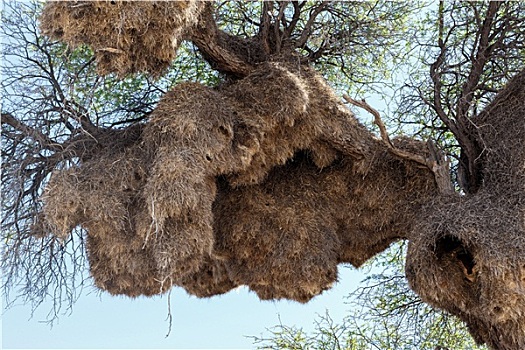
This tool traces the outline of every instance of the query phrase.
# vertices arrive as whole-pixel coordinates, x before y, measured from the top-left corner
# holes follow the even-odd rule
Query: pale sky
[[[171,308],[173,319],[171,335],[165,338],[170,323],[166,319],[168,309],[166,297],[140,298],[134,300],[123,297],[113,297],[106,293],[99,297],[96,292],[85,295],[75,304],[71,316],[62,316],[52,328],[41,321],[45,320],[51,304],[42,305],[31,320],[31,309],[27,306],[16,306],[4,312],[2,318],[2,349],[195,349],[251,349],[256,347],[248,336],[270,335],[265,329],[279,324],[279,317],[283,325],[303,327],[307,330],[312,329],[316,316],[328,310],[334,321],[340,322],[350,307],[345,304],[345,297],[356,288],[358,284],[364,277],[363,273],[353,268],[339,265],[339,282],[331,289],[306,304],[288,301],[271,302],[259,300],[256,295],[243,288],[235,290],[222,296],[205,299],[190,297],[180,288],[175,288],[171,294]]]

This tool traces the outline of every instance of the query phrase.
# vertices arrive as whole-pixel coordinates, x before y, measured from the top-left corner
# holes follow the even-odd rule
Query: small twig
[[[105,47],[107,48],[103,48],[96,50],[99,51],[111,53],[120,54],[124,54],[125,52],[123,50],[115,48],[109,47]]]
[[[82,3],[78,4],[74,4],[70,5],[70,8],[78,8],[85,7],[91,5],[88,3]]]
[[[370,106],[365,100],[358,101],[351,98],[347,95],[343,95],[343,98],[349,103],[356,106],[364,109],[370,113],[374,116],[374,123],[379,127],[382,140],[386,143],[388,147],[392,149],[395,148],[392,143],[389,137],[385,126],[381,119],[379,112],[375,109]]]
[[[171,290],[170,290],[167,295],[168,303],[167,302],[168,312],[167,319],[169,322],[169,326],[168,331],[165,337],[168,338],[171,333],[173,322],[173,316],[171,310]]]

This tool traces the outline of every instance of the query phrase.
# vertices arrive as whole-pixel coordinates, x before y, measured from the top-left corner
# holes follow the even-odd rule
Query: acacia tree
[[[436,24],[429,34],[412,32],[416,49],[426,47],[421,64],[399,54],[400,44],[406,44],[408,4],[395,3],[282,2],[215,4],[192,1],[172,3],[49,3],[43,11],[42,30],[70,47],[42,37],[33,23],[13,16],[6,27],[5,65],[2,94],[9,100],[2,108],[4,217],[2,222],[6,245],[2,261],[8,289],[23,281],[23,295],[38,301],[53,288],[55,298],[73,299],[79,280],[74,268],[87,256],[95,285],[114,294],[160,294],[175,284],[200,297],[226,292],[237,285],[246,284],[263,299],[288,298],[304,302],[328,288],[337,276],[337,263],[349,262],[358,266],[396,240],[409,239],[407,275],[412,288],[428,302],[461,317],[475,338],[498,350],[524,347],[523,180],[524,88],[522,66],[525,16],[521,3],[440,3],[429,23]],[[404,138],[391,141],[377,111],[364,102],[345,96],[345,100],[372,113],[380,129],[380,140],[363,127],[326,85],[315,69],[354,87],[387,78],[385,60],[403,61],[428,68],[429,75],[414,75],[402,91],[398,116],[424,125],[422,132],[450,148],[449,156],[458,158],[454,175],[460,192],[454,193],[442,154],[433,146]],[[182,70],[197,78],[205,66],[206,81],[219,84],[213,89],[197,84],[178,84],[170,93],[166,90]],[[197,57],[179,46],[181,39],[193,43],[201,56]],[[142,71],[147,75],[129,80],[124,76]],[[505,81],[515,75],[511,83],[499,93]],[[360,68],[376,61],[375,69]],[[177,52],[180,58],[168,69]]]

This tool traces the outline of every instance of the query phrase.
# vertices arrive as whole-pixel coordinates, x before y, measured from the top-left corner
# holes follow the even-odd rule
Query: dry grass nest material
[[[162,293],[173,285],[181,286],[194,295],[205,297],[226,292],[239,285],[247,285],[263,299],[286,298],[305,302],[329,287],[337,278],[337,264],[350,263],[358,266],[397,239],[405,237],[421,204],[438,191],[432,173],[421,169],[416,163],[398,158],[361,126],[320,77],[308,68],[289,68],[275,64],[266,64],[249,76],[231,85],[215,89],[192,83],[180,84],[163,97],[137,141],[124,143],[115,137],[115,144],[76,167],[56,172],[49,182],[44,197],[44,218],[55,234],[64,237],[78,224],[86,229],[91,270],[98,286],[115,294],[137,295]],[[426,146],[420,142],[400,138],[394,142],[400,148],[426,156]]]
[[[468,326],[475,339],[481,343],[486,343],[493,349],[513,350],[525,348],[525,149],[525,70],[509,83],[487,108],[475,119],[482,141],[486,148],[483,158],[485,168],[483,186],[479,192],[472,195],[443,197],[430,204],[422,214],[427,218],[419,222],[411,234],[411,241],[407,258],[407,276],[412,287],[426,302],[459,316]]]
[[[221,182],[214,207],[215,254],[228,263],[231,278],[237,283],[247,285],[262,299],[276,299],[285,298],[305,302],[329,288],[337,279],[337,267],[339,263],[350,263],[359,266],[374,255],[384,250],[392,242],[405,236],[412,224],[421,204],[436,193],[436,187],[431,173],[422,172],[409,162],[397,159],[379,147],[365,175],[356,171],[355,161],[350,157],[342,157],[321,171],[313,161],[309,152],[300,152],[286,164],[273,169],[262,184],[233,188],[224,178]],[[402,149],[405,140],[397,140],[396,144]],[[423,154],[424,143],[415,143]]]
[[[95,52],[98,70],[100,74],[116,73],[121,76],[137,72],[146,72],[154,76],[159,76],[164,72],[175,57],[177,48],[188,30],[195,25],[204,6],[204,2],[193,0],[188,1],[48,1],[44,7],[40,20],[40,26],[42,33],[76,47],[82,44],[88,44]]]
[[[147,164],[143,150],[139,147],[121,148],[119,144],[114,144],[115,148],[78,166],[53,173],[43,196],[44,205],[43,213],[47,223],[58,237],[65,238],[74,227],[80,225],[87,230],[87,249],[91,272],[97,286],[114,294],[124,294],[132,296],[157,294],[166,290],[170,285],[161,286],[160,282],[162,278],[155,263],[154,256],[151,245],[145,245],[149,223],[145,202],[138,194],[147,174]]]

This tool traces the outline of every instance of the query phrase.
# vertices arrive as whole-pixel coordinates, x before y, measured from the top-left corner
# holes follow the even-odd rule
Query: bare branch
[[[43,147],[52,150],[56,151],[61,150],[60,144],[57,143],[50,139],[48,136],[37,130],[28,126],[13,116],[9,113],[1,113],[2,124],[7,124],[19,131],[23,134],[32,138],[36,141]]]
[[[358,101],[351,98],[347,95],[343,95],[343,98],[349,103],[356,106],[364,109],[370,113],[374,116],[374,123],[378,126],[380,130],[380,134],[382,139],[389,148],[394,148],[394,147],[389,137],[385,126],[381,119],[379,112],[375,109],[370,106],[365,100]]]
[[[302,9],[306,3],[306,1],[301,2],[303,3],[298,3],[298,1],[292,1],[293,8],[294,10],[292,18],[289,24],[285,29],[282,37],[284,41],[288,40],[291,36],[291,35],[295,28],[300,18]]]
[[[451,131],[454,135],[459,136],[459,131],[454,121],[448,117],[443,108],[441,101],[441,71],[446,51],[444,36],[444,1],[440,1],[438,13],[439,17],[438,22],[439,22],[438,45],[440,52],[435,62],[430,65],[430,74],[433,84],[434,97],[433,102],[430,106],[434,109],[439,117]]]
[[[282,38],[279,24],[282,20],[283,26],[286,27],[286,21],[284,15],[285,8],[288,6],[288,2],[282,1],[283,2],[279,2],[279,10],[278,15],[275,21],[274,27],[275,47],[275,53],[278,54],[281,52],[282,44]]]
[[[269,40],[269,32],[271,23],[271,19],[270,17],[273,6],[273,2],[269,1],[264,1],[262,5],[261,24],[259,28],[259,33],[264,52],[268,55],[271,53],[270,45]]]
[[[482,26],[478,30],[479,37],[477,51],[467,80],[463,86],[457,107],[457,118],[464,128],[466,124],[467,113],[470,107],[471,102],[474,96],[473,92],[478,84],[485,65],[489,59],[491,54],[491,50],[489,44],[489,40],[495,15],[503,3],[503,2],[493,1],[489,3]]]
[[[330,1],[323,1],[321,4],[313,9],[303,30],[299,38],[295,44],[295,48],[300,48],[304,46],[307,42],[312,30],[312,27],[315,22],[317,16],[323,11],[324,11],[329,2]]]

